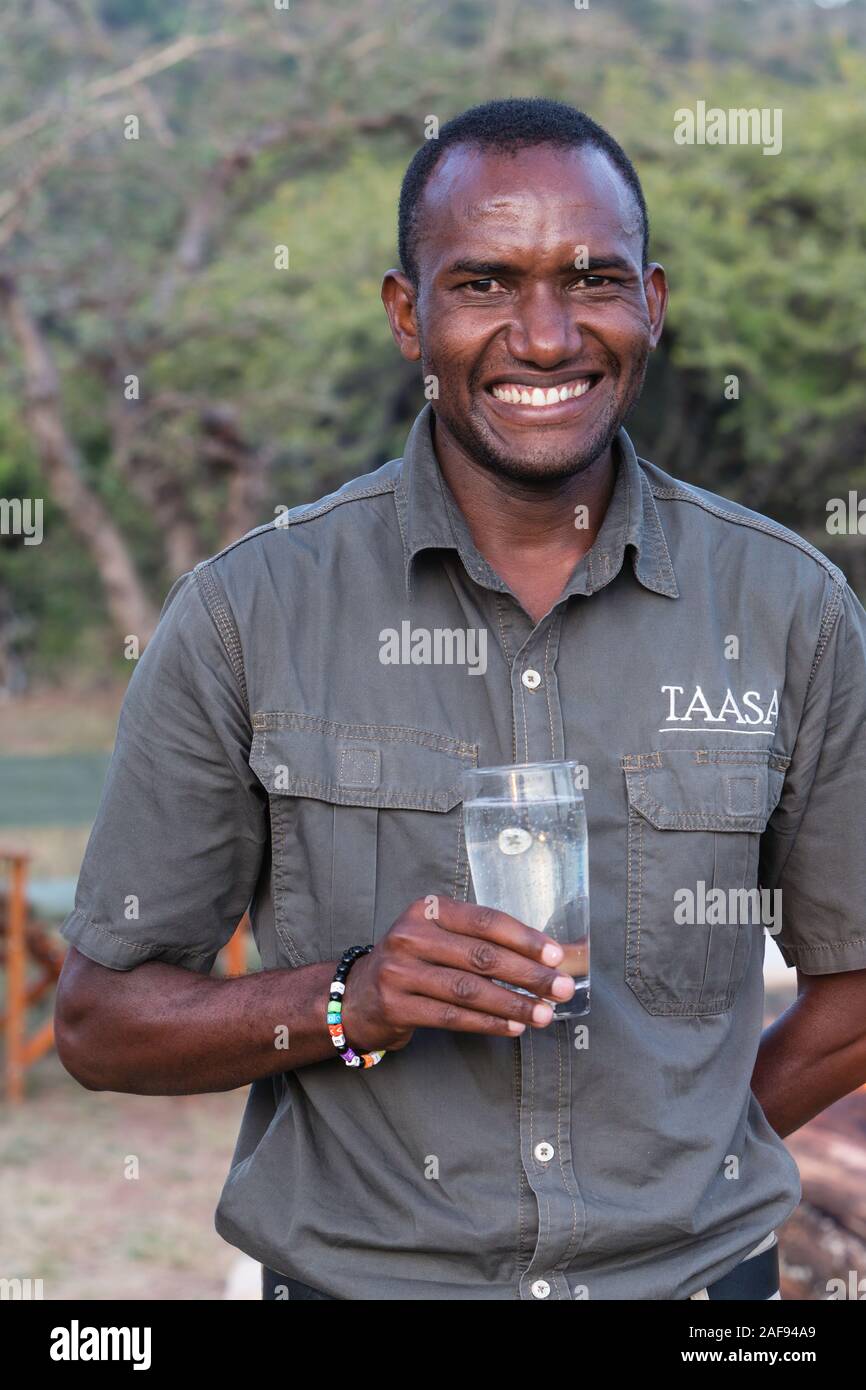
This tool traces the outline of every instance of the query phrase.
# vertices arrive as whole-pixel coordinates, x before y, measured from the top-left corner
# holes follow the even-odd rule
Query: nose
[[[582,348],[582,335],[575,314],[575,307],[566,301],[551,287],[540,284],[521,296],[507,335],[507,345],[514,358],[541,367],[551,369],[563,361],[576,357]]]

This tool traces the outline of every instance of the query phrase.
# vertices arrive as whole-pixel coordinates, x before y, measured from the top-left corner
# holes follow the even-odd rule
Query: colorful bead
[[[347,1066],[368,1069],[377,1064],[385,1054],[385,1049],[375,1050],[368,1053],[359,1055],[347,1043],[342,1024],[343,995],[345,991],[345,979],[354,961],[373,949],[372,945],[350,947],[342,956],[330,986],[326,1015],[326,1022],[330,1036],[341,1058]]]

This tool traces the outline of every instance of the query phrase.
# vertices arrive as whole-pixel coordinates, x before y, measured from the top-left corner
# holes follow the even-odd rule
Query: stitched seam
[[[556,1265],[563,1272],[577,1246],[577,1207],[575,1196],[570,1187],[570,1180],[564,1164],[563,1155],[564,1144],[563,1129],[563,1054],[569,1029],[562,1030],[565,1036],[559,1035],[557,1049],[559,1065],[559,1098],[557,1108],[557,1153],[564,1185],[572,1204],[572,1223],[571,1236],[564,1252]]]
[[[343,748],[340,751],[340,757],[338,767],[338,784],[348,787],[356,785],[346,780],[346,763],[347,759],[353,760],[353,755],[366,752],[368,764],[371,757],[375,768],[378,757],[378,750],[371,750]],[[372,790],[376,789],[374,785],[368,783],[366,790]],[[350,765],[348,769],[350,776],[353,770]]]
[[[464,836],[463,817],[463,807],[461,803],[458,809],[458,833],[457,852],[453,888],[451,896],[462,901],[466,901],[468,897],[468,857],[467,860],[467,871],[464,881],[462,895],[459,890],[461,886],[460,878],[462,853]]]
[[[249,714],[249,702],[240,637],[233,619],[221,597],[214,577],[208,569],[196,567],[194,571],[200,596],[216,627],[225,649],[232,669],[240,688],[247,713]]]
[[[645,835],[643,821],[638,817],[637,826],[638,860],[637,922],[637,974],[640,979],[640,954],[642,923],[643,877]]]
[[[655,828],[665,830],[677,829],[684,830],[720,830],[752,832],[758,828],[763,829],[763,825],[756,827],[752,824],[756,819],[760,819],[760,813],[750,816],[749,813],[735,814],[700,812],[672,812],[642,793],[639,798],[629,799],[635,810],[654,824]],[[657,826],[653,817],[665,823]]]
[[[526,705],[526,688],[523,683],[522,674],[518,679],[521,696],[521,705],[523,717],[523,733],[524,737],[523,756],[523,761],[528,761],[529,757],[527,716]]]
[[[557,752],[554,743],[554,737],[553,716],[550,695],[550,691],[553,680],[553,671],[549,661],[550,646],[553,632],[553,619],[548,628],[548,632],[544,660],[545,682],[545,691],[549,722],[551,758],[556,758]]]
[[[284,798],[269,796],[269,805],[271,840],[271,874],[273,889],[275,930],[287,949],[291,960],[297,965],[304,965],[304,959],[290,934],[285,919],[290,883],[290,876],[286,865],[283,849],[284,840],[288,838],[288,804]]]
[[[774,770],[785,771],[790,764],[791,758],[785,755],[765,750],[711,749],[693,749],[696,762],[703,765],[716,763],[723,764],[750,765],[766,765]]]
[[[393,476],[346,496],[334,497],[318,505],[313,504],[310,509],[290,518],[288,513],[281,514],[286,520],[276,519],[254,528],[230,543],[214,555],[196,565],[196,570],[208,567],[223,556],[228,554],[236,548],[271,531],[284,531],[289,526],[319,517],[346,503],[396,492],[397,480]],[[389,460],[380,467],[384,468],[403,460]]]
[[[650,487],[654,496],[666,500],[677,500],[687,502],[697,506],[709,513],[727,521],[766,533],[798,549],[819,563],[838,583],[840,579],[844,582],[844,577],[837,567],[808,542],[794,533],[787,533],[780,526],[765,518],[743,516],[729,512],[709,502],[703,498],[684,491],[676,487],[662,487],[650,481]]]
[[[510,668],[513,658],[509,646],[502,618],[502,611],[503,597],[500,593],[495,592],[494,597],[497,613],[497,617],[503,649]]]
[[[87,926],[100,935],[120,944],[126,949],[138,952],[149,952],[155,949],[162,951],[176,952],[178,948],[177,943],[148,942],[144,943],[135,942],[97,923],[80,911],[75,911],[74,916]],[[211,950],[182,953],[185,959],[205,959],[215,953]]]
[[[641,459],[637,458],[640,474],[641,488],[648,488],[650,495],[650,506],[643,504],[644,515],[649,515],[656,552],[656,572],[655,579],[657,584],[666,585],[678,595],[678,588],[669,551],[659,515],[652,501],[653,493],[652,485],[641,464]],[[662,571],[664,565],[666,572]]]
[[[793,943],[789,945],[781,935],[778,940],[792,953],[804,953],[825,950],[843,950],[850,946],[866,945],[866,937],[854,938],[844,941],[808,944]]]
[[[267,788],[271,796],[278,800],[304,795],[342,805],[374,807],[385,809],[410,809],[442,812],[451,810],[458,802],[459,798],[457,786],[438,793],[421,793],[402,789],[345,787],[308,778],[290,776],[288,787],[277,790]]]
[[[524,1256],[524,1195],[523,1191],[525,1174],[520,1156],[518,1143],[518,1242],[516,1256],[516,1269],[519,1276],[522,1272],[521,1266]],[[519,1039],[515,1039],[513,1043],[513,1076],[514,1098],[519,1133],[520,1108],[521,1102],[520,1059],[520,1048]]]
[[[807,695],[822,656],[829,642],[830,637],[841,610],[843,587],[837,584],[825,610],[819,631],[819,638],[806,689]]]
[[[534,1047],[531,1026],[527,1030],[527,1035],[530,1065],[529,1092],[530,1099],[529,1106],[529,1162],[533,1161],[535,1142],[534,1112],[533,1099],[536,1093],[535,1087]],[[539,1209],[539,1230],[535,1249],[530,1258],[528,1270],[532,1268],[542,1237],[542,1227],[541,1214]],[[538,1196],[533,1187],[533,1192],[538,1206]]]
[[[502,618],[502,597],[497,592],[494,596],[496,602],[497,618],[501,636],[502,644],[509,670],[513,670],[513,658],[510,651]],[[512,704],[512,762],[517,762],[516,725],[514,711]]]
[[[462,758],[475,758],[478,748],[476,744],[472,744],[430,731],[416,729],[406,726],[383,726],[346,724],[299,712],[280,711],[276,712],[257,712],[252,715],[253,728],[257,731],[274,731],[286,728],[317,732],[338,737],[378,739],[383,742],[409,743]]]
[[[629,754],[622,757],[621,765],[625,771],[638,770],[647,767],[662,768],[661,753],[657,751],[649,754]]]
[[[726,775],[723,779],[726,787],[726,797],[730,815],[737,816],[742,814],[753,815],[758,814],[758,778],[733,778]],[[748,812],[734,812],[734,793],[733,784],[734,780],[739,781],[747,780],[751,787],[751,805]]]

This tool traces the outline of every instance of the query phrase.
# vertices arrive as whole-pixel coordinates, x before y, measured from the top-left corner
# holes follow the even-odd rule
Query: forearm
[[[74,1002],[64,1009],[62,989],[58,1001],[57,1028],[58,1051],[64,1064],[87,1088],[145,1094],[188,1094],[229,1090],[260,1078],[336,1057],[325,1022],[325,1005],[336,962],[324,962],[292,970],[275,970],[229,979],[206,976],[160,962],[148,962],[129,972],[106,971],[103,982],[89,965],[88,990],[69,990]]]
[[[789,1135],[833,1103],[866,1082],[866,1035],[860,1021],[862,1010],[846,1010],[841,999],[838,1010],[828,1006],[831,1002],[826,995],[811,996],[808,992],[802,994],[763,1034],[752,1076],[752,1088],[770,1124],[781,1138]]]

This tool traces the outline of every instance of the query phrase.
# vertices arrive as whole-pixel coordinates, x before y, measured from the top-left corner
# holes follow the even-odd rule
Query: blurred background
[[[629,431],[639,452],[670,472],[762,511],[800,532],[840,565],[862,600],[866,594],[866,531],[828,532],[828,503],[866,489],[866,180],[866,5],[853,0],[589,0],[449,0],[433,5],[392,0],[27,0],[9,0],[0,17],[0,855],[0,1009],[6,1010],[7,1089],[0,1101],[0,1275],[43,1278],[46,1298],[255,1298],[257,1269],[213,1233],[213,1209],[230,1160],[245,1094],[161,1099],[86,1093],[62,1071],[45,1032],[62,945],[55,928],[68,910],[114,736],[122,692],[174,578],[248,529],[398,455],[423,398],[419,374],[394,350],[378,294],[383,269],[395,264],[399,181],[432,116],[443,122],[472,103],[508,95],[552,95],[586,110],[625,146],[644,184],[651,221],[651,257],[665,264],[673,291],[667,327]],[[827,1278],[866,1267],[866,1089],[829,1109],[787,1141],[803,1174],[804,1202],[782,1231],[783,1297],[827,1298]],[[674,143],[675,110],[696,105],[782,109],[783,151]],[[767,937],[767,1022],[794,998],[794,978]],[[259,965],[245,938],[223,969]],[[9,1010],[10,978],[30,997]]]

